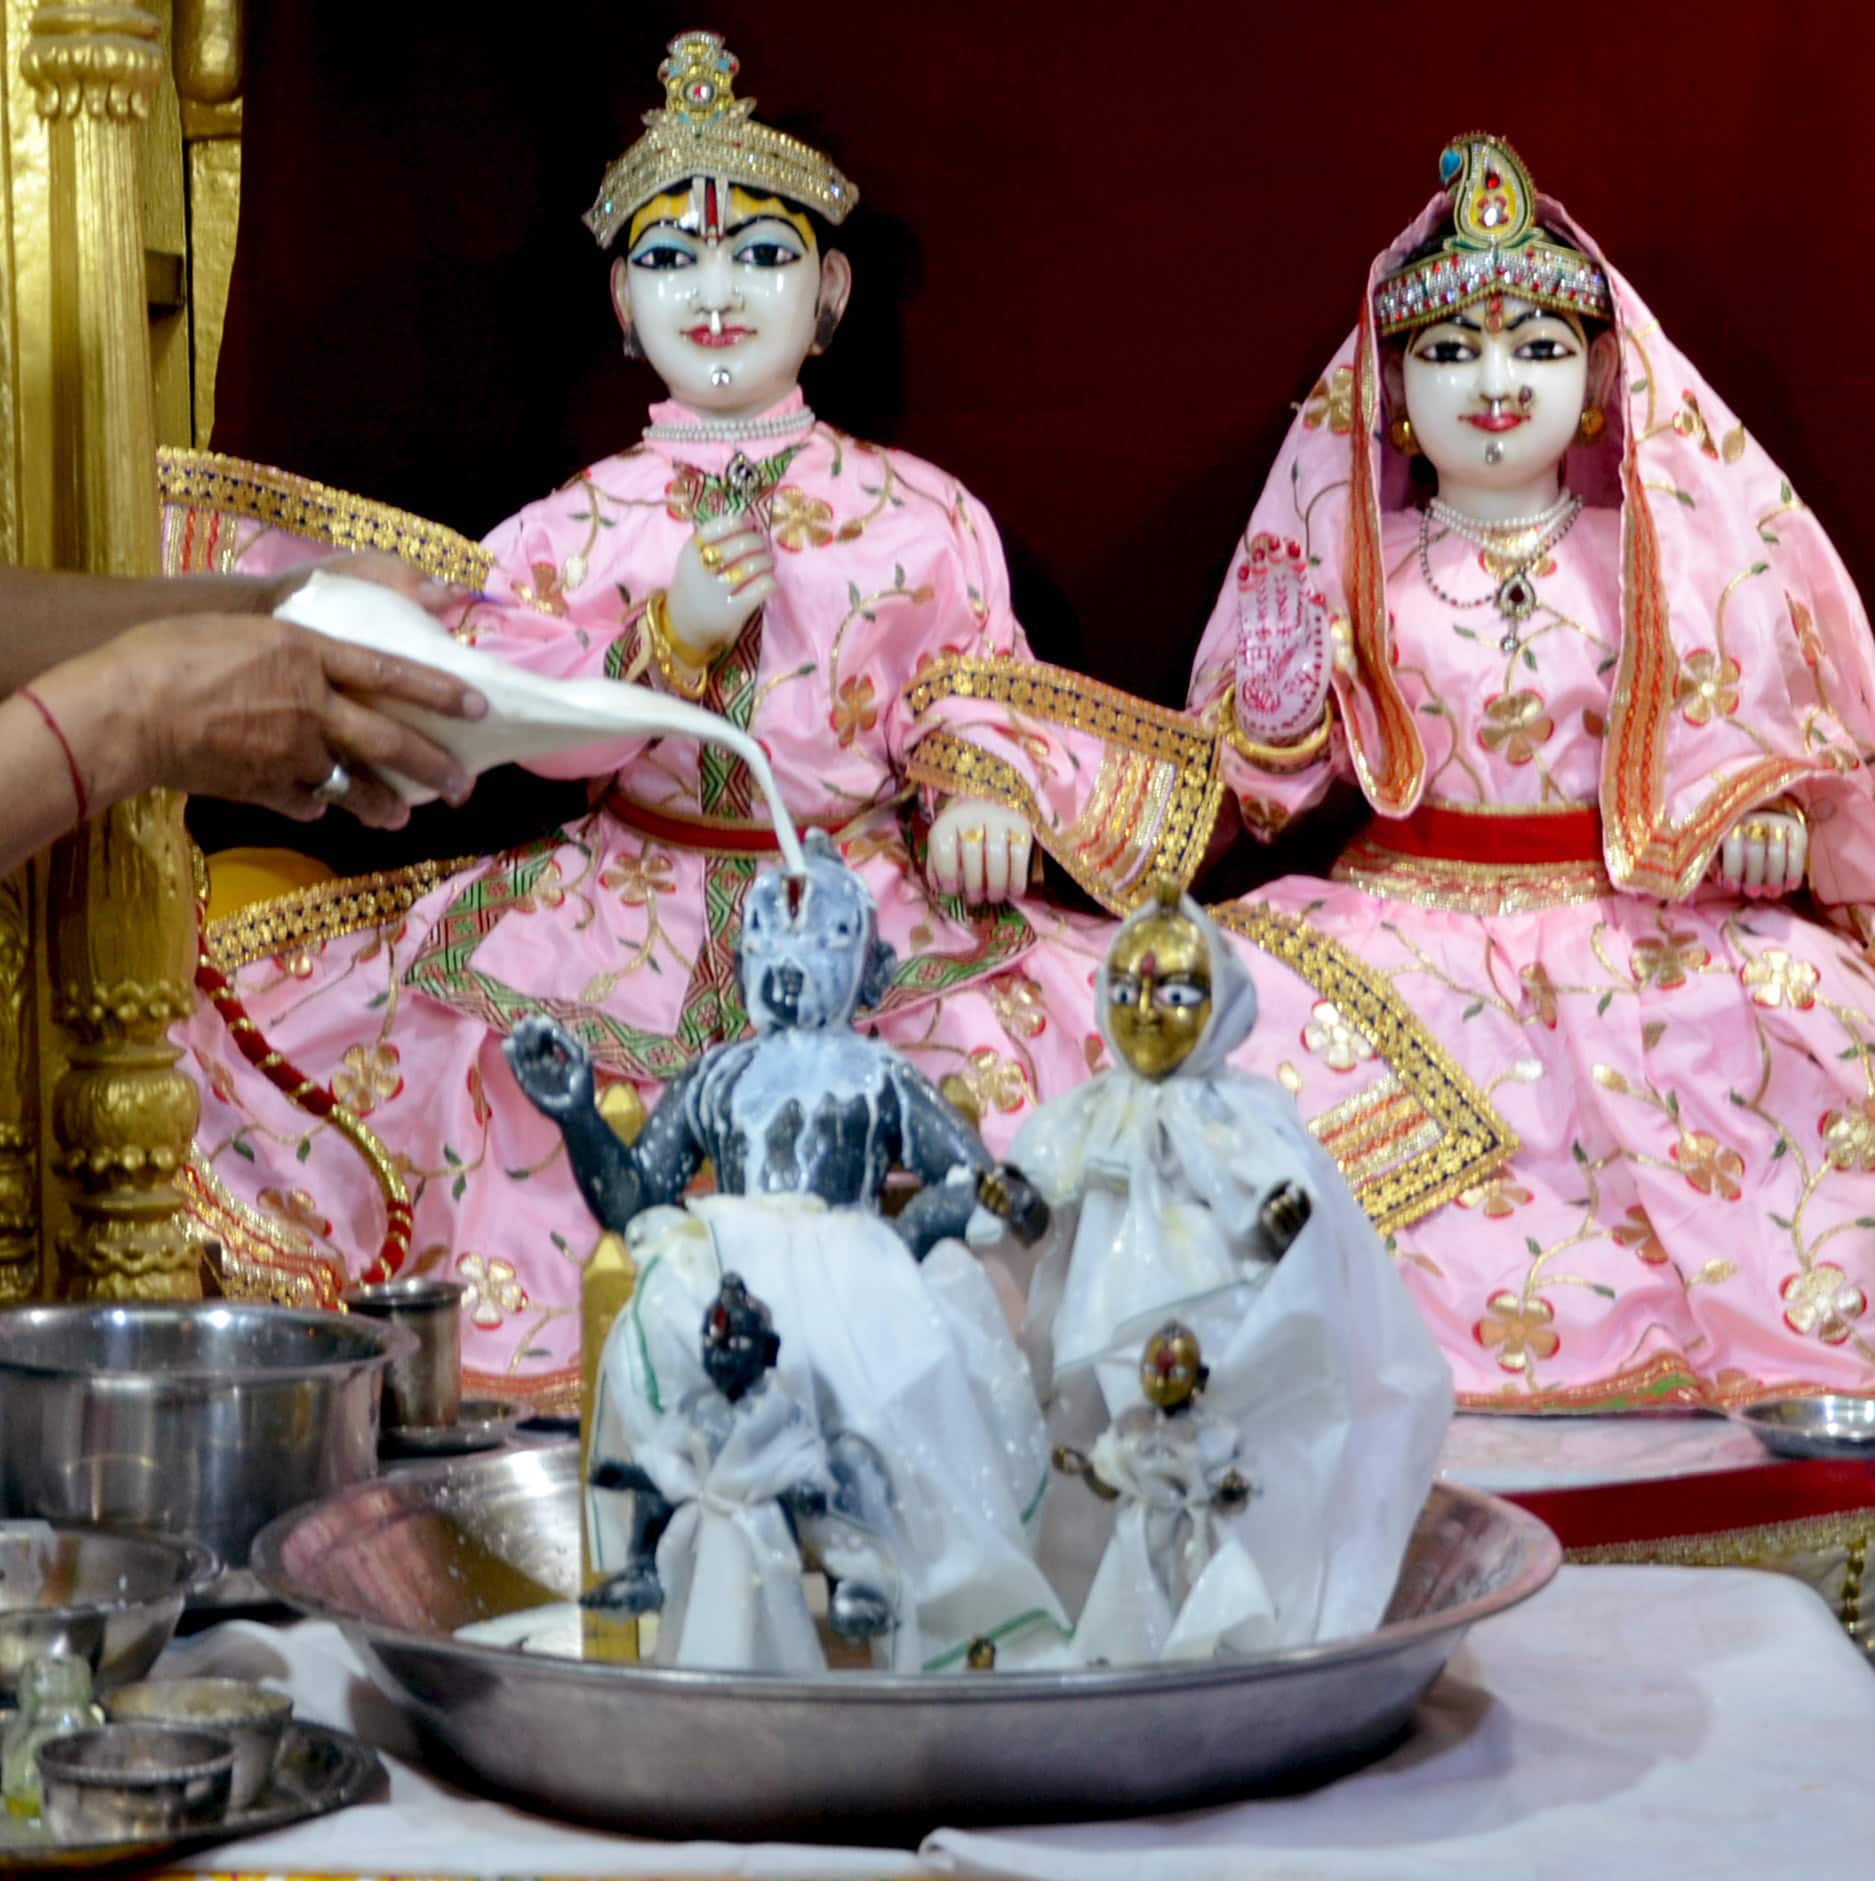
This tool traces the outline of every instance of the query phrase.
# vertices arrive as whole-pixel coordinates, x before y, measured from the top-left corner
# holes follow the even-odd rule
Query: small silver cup
[[[453,1281],[415,1278],[350,1289],[341,1298],[349,1311],[407,1327],[417,1338],[415,1351],[393,1359],[385,1376],[381,1426],[385,1431],[452,1426],[459,1418],[461,1395],[460,1318],[466,1286]]]

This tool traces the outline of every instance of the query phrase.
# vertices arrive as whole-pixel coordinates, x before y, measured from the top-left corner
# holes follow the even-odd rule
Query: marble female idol
[[[1793,1387],[1875,1390],[1875,978],[1865,946],[1875,889],[1875,643],[1843,566],[1797,493],[1579,224],[1534,187],[1509,146],[1479,135],[1444,151],[1439,194],[1372,263],[1357,322],[1298,416],[1234,557],[1197,660],[1190,701],[1227,735],[1226,770],[1247,822],[1267,834],[1318,804],[1335,778],[1353,780],[1376,814],[1323,881],[1288,879],[1220,914],[1256,975],[1264,1017],[1240,1062],[1282,1079],[1378,1219],[1471,1404],[1537,1410],[1647,1401],[1730,1404]]]

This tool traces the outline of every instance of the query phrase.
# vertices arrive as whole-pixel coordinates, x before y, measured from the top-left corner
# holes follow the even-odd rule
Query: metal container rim
[[[62,1518],[0,1517],[0,1542],[22,1529],[51,1530],[55,1535],[133,1543],[173,1557],[177,1577],[171,1586],[138,1594],[120,1593],[74,1603],[0,1609],[0,1629],[12,1620],[128,1613],[172,1599],[186,1600],[221,1575],[221,1563],[214,1551],[201,1543],[140,1528]]]
[[[284,1566],[283,1549],[294,1528],[321,1508],[386,1490],[402,1499],[430,1485],[501,1467],[509,1459],[494,1455],[412,1467],[289,1510],[265,1525],[253,1542],[248,1566],[273,1595],[309,1617],[329,1620],[369,1647],[418,1651],[492,1669],[525,1661],[530,1679],[584,1686],[623,1681],[648,1693],[683,1692],[758,1703],[792,1701],[913,1705],[941,1698],[948,1703],[1021,1703],[1072,1697],[1125,1699],[1298,1675],[1331,1664],[1352,1665],[1463,1629],[1524,1602],[1547,1586],[1562,1563],[1562,1545],[1542,1519],[1501,1498],[1456,1483],[1434,1481],[1427,1500],[1442,1499],[1509,1524],[1522,1544],[1522,1566],[1507,1584],[1474,1599],[1358,1634],[1234,1660],[1124,1668],[1002,1671],[991,1677],[867,1672],[804,1678],[791,1674],[727,1672],[581,1661],[411,1631],[322,1599],[301,1588]]]
[[[24,1307],[0,1315],[0,1381],[10,1376],[81,1381],[87,1390],[116,1395],[140,1394],[172,1386],[285,1384],[339,1378],[348,1373],[381,1369],[414,1355],[420,1342],[410,1329],[362,1314],[337,1314],[214,1300],[196,1303],[121,1302]],[[182,1319],[222,1312],[241,1318],[263,1314],[308,1330],[325,1330],[338,1321],[363,1334],[364,1343],[377,1349],[344,1357],[271,1365],[250,1363],[94,1370],[69,1361],[58,1362],[17,1354],[9,1348],[28,1326],[72,1324],[94,1320],[104,1313],[123,1314],[148,1321]]]

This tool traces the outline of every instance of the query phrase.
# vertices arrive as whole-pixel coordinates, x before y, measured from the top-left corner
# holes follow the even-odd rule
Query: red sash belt
[[[1376,818],[1363,833],[1373,845],[1400,854],[1435,860],[1490,865],[1601,864],[1602,833],[1600,809],[1590,805],[1533,813],[1478,811],[1423,804],[1405,819]]]
[[[717,822],[657,811],[613,791],[605,798],[607,811],[635,831],[680,849],[720,851],[738,855],[777,855],[780,848],[770,823]],[[799,830],[803,838],[814,825],[802,823]]]

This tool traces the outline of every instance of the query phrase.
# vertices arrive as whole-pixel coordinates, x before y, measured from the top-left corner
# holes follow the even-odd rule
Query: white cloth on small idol
[[[822,1438],[836,1457],[869,1451],[891,1486],[885,1505],[855,1511],[881,1532],[903,1589],[890,1663],[899,1670],[960,1668],[971,1640],[991,1637],[1005,1666],[1062,1657],[1067,1619],[1033,1557],[1033,1531],[1048,1470],[1048,1442],[1025,1365],[981,1266],[958,1241],[941,1242],[920,1264],[883,1220],[862,1210],[829,1208],[815,1196],[774,1195],[696,1197],[683,1208],[650,1209],[633,1221],[627,1239],[640,1279],[606,1343],[594,1413],[593,1458],[639,1459],[657,1445],[676,1405],[704,1379],[698,1347],[703,1315],[725,1272],[736,1272],[770,1311],[781,1343],[774,1378],[789,1395],[814,1408]],[[605,1572],[622,1565],[624,1536],[609,1492],[589,1491],[591,1526]]]
[[[836,1490],[813,1416],[767,1377],[732,1405],[710,1387],[692,1393],[641,1440],[633,1457],[675,1509],[656,1547],[657,1571],[664,1595],[657,1634],[656,1660],[665,1665],[798,1673],[825,1669],[825,1659],[803,1589],[801,1553],[780,1499],[790,1491],[807,1488],[831,1499]]]
[[[1231,1514],[1214,1506],[1221,1482],[1240,1464],[1237,1430],[1195,1408],[1170,1416],[1142,1404],[1123,1413],[1095,1444],[1089,1461],[1100,1479],[1120,1493],[1122,1507],[1075,1631],[1075,1659],[1116,1665],[1211,1658],[1221,1649],[1250,1654],[1270,1645],[1277,1624],[1274,1602],[1254,1560],[1234,1533]]]
[[[1365,1632],[1381,1621],[1453,1410],[1450,1370],[1362,1208],[1281,1087],[1228,1069],[1224,1061],[1255,1023],[1255,992],[1228,942],[1189,898],[1180,906],[1205,935],[1213,967],[1213,1020],[1194,1052],[1170,1077],[1154,1085],[1117,1066],[1084,1088],[1045,1105],[1019,1136],[1012,1156],[1051,1202],[1070,1200],[1105,1169],[1125,1172],[1103,1207],[1046,1256],[1032,1286],[1026,1342],[1058,1386],[1091,1362],[1110,1413],[1143,1402],[1136,1371],[1145,1340],[1174,1314],[1197,1333],[1210,1374],[1203,1411],[1236,1427],[1253,1498],[1228,1524],[1266,1584],[1276,1612],[1272,1648]],[[1262,1199],[1282,1180],[1298,1181],[1313,1205],[1308,1223],[1277,1263],[1264,1260],[1251,1238]],[[1050,1562],[1063,1585],[1088,1569],[1079,1552]],[[1096,991],[1104,1024],[1104,971]]]
[[[795,835],[760,746],[715,713],[639,685],[602,679],[567,680],[534,674],[456,639],[419,605],[387,586],[317,569],[274,610],[277,618],[338,640],[440,670],[483,693],[488,708],[482,719],[451,718],[391,699],[374,698],[373,705],[449,751],[473,776],[505,764],[620,739],[680,736],[723,745],[748,764],[770,808],[784,856],[793,869],[801,866]],[[434,799],[436,792],[388,770],[384,779],[413,805]]]
[[[1105,960],[1096,974],[1095,1013],[1113,1060],[1113,1067],[1037,1110],[1016,1137],[1010,1158],[1065,1217],[1032,1283],[1026,1341],[1042,1369],[1044,1385],[1111,1348],[1120,1329],[1145,1315],[1182,1311],[1222,1290],[1254,1288],[1271,1270],[1258,1236],[1258,1211],[1272,1189],[1291,1178],[1314,1190],[1325,1158],[1280,1087],[1230,1071],[1225,1061],[1256,1023],[1255,988],[1235,953],[1191,899],[1181,897],[1181,910],[1203,932],[1210,956],[1212,1018],[1193,1051],[1167,1078],[1154,1081],[1138,1076],[1114,1047],[1109,1027],[1109,977]],[[1132,915],[1121,932],[1158,912],[1151,904]]]

